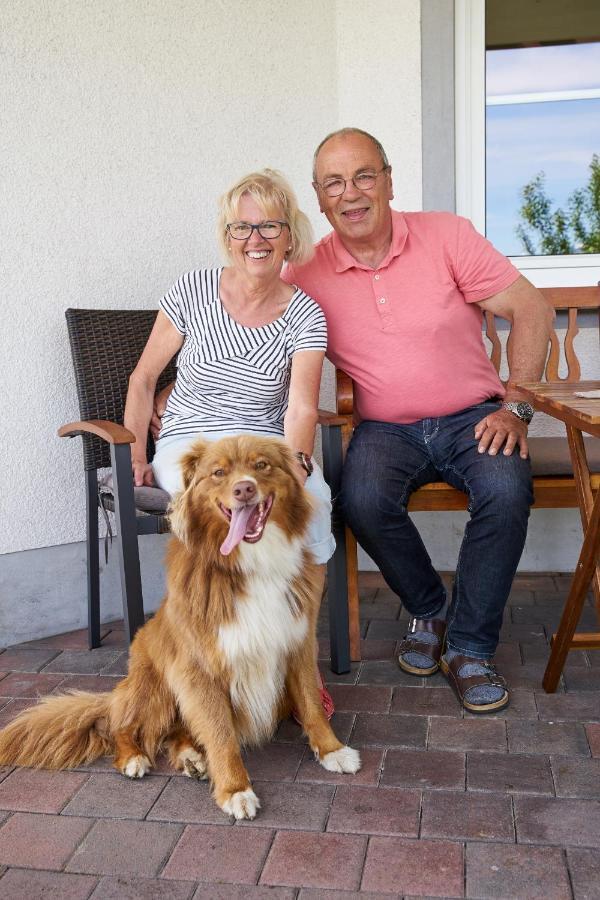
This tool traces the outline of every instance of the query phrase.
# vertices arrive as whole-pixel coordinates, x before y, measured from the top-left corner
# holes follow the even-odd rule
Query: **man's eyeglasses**
[[[270,220],[256,224],[252,224],[244,222],[236,222],[226,224],[226,229],[230,236],[237,240],[247,240],[251,235],[255,229],[261,237],[266,240],[278,238],[281,234],[284,226],[289,228],[288,222]]]
[[[314,182],[317,187],[321,188],[328,197],[336,197],[341,195],[345,192],[347,183],[351,181],[355,188],[361,191],[369,190],[373,188],[379,175],[389,170],[390,166],[385,166],[377,172],[361,172],[349,179],[344,179],[338,177],[327,179],[322,183]]]

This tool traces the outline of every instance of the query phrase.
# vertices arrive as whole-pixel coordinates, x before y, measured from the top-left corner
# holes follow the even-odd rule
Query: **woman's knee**
[[[305,488],[312,498],[313,509],[306,536],[306,546],[311,552],[317,564],[325,564],[331,557],[335,550],[335,542],[331,528],[331,517],[332,513],[331,492],[319,466],[315,462],[313,472],[307,479],[305,483]]]

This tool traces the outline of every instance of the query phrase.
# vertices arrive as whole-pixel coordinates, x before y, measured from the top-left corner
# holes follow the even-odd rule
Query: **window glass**
[[[489,47],[486,51],[486,234],[495,246],[509,256],[600,253],[600,42],[592,41],[534,46]]]

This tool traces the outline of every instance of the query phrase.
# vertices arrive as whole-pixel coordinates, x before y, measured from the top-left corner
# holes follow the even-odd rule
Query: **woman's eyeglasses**
[[[288,222],[270,220],[256,224],[241,222],[227,223],[226,229],[230,236],[237,240],[244,240],[249,239],[255,229],[261,237],[266,240],[278,238],[281,234],[284,226],[289,228]]]

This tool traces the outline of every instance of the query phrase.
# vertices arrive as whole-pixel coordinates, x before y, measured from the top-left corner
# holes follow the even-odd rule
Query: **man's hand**
[[[150,423],[150,431],[154,440],[157,440],[162,424],[162,419],[167,403],[169,397],[174,387],[174,381],[168,385],[154,397],[152,417]]]
[[[133,460],[132,463],[132,469],[134,484],[136,487],[147,486],[155,486],[152,468],[151,464]]]
[[[528,447],[527,438],[528,424],[508,410],[501,409],[483,418],[475,427],[474,432],[475,439],[479,441],[478,452],[483,453],[487,452],[491,455],[496,455],[504,446],[503,454],[508,456],[512,454],[518,444],[520,457],[524,459],[528,458]]]

